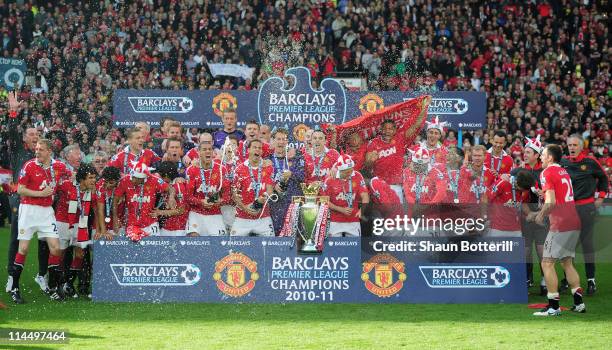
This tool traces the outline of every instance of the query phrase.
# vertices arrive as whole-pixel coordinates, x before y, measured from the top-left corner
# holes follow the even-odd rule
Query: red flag
[[[346,142],[345,138],[355,132],[359,132],[362,138],[366,140],[375,136],[380,127],[380,124],[385,120],[389,119],[394,121],[398,128],[398,132],[404,132],[406,128],[413,127],[412,139],[408,140],[409,145],[423,127],[427,117],[427,110],[432,98],[428,95],[424,95],[413,99],[389,106],[372,113],[364,113],[359,117],[337,126],[336,127],[338,144],[342,144]]]

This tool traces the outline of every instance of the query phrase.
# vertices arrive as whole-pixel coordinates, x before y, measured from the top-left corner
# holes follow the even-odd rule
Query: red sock
[[[18,252],[17,251],[14,262],[15,265],[19,265],[23,267],[25,263],[26,256],[21,254]]]
[[[71,263],[70,269],[73,270],[81,270],[82,268],[83,262],[83,258],[81,257],[74,257]]]
[[[48,267],[56,267],[60,265],[61,261],[61,257],[50,254],[49,253],[48,263]]]

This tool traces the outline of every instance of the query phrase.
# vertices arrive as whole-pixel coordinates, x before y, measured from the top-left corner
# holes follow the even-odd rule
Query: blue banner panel
[[[346,91],[336,80],[324,79],[318,89],[313,88],[308,70],[303,67],[290,68],[286,73],[290,86],[280,77],[272,77],[262,83],[259,91],[242,91],[200,90],[196,91],[178,90],[116,90],[114,94],[115,127],[128,127],[139,121],[149,122],[152,126],[157,127],[162,116],[170,116],[181,122],[185,127],[217,128],[222,126],[221,117],[222,111],[228,108],[236,109],[240,127],[250,120],[256,120],[267,125],[289,127],[293,141],[300,141],[306,126],[312,127],[326,123],[339,124],[361,116],[365,112],[374,112],[387,106],[411,99],[419,95],[413,92],[382,91],[378,92],[356,92]],[[484,92],[445,91],[433,93],[433,101],[429,108],[429,116],[439,116],[441,121],[446,121],[451,128],[467,130],[472,129],[481,129],[486,127],[486,96]]]
[[[123,239],[95,242],[93,298],[96,302],[176,302],[331,303],[523,303],[527,301],[526,280],[522,239],[481,239],[463,243],[440,239],[400,238],[327,238],[323,254],[303,255],[297,252],[291,238],[225,237],[170,238],[148,238],[136,243]]]
[[[20,59],[17,59],[0,57],[0,85],[5,87],[7,90],[11,91],[24,85],[27,67],[25,61]]]

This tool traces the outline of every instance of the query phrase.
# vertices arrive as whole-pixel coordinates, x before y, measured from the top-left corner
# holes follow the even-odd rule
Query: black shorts
[[[529,222],[526,226],[524,222],[522,227],[523,236],[526,242],[534,241],[536,245],[543,245],[545,241],[548,232],[548,228],[537,225]]]

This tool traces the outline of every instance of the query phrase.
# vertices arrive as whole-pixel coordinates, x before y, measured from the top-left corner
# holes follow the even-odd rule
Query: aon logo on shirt
[[[143,196],[141,200],[142,200],[142,203],[149,203],[150,201],[150,196]],[[131,202],[138,202],[140,197],[136,194],[134,194],[131,199]]]
[[[345,201],[349,199],[350,197],[349,195],[343,192],[339,192],[335,198],[335,199],[339,201],[341,200],[345,200]]]
[[[379,151],[379,157],[387,157],[389,156],[397,153],[396,147],[394,146],[388,149]]]
[[[428,186],[422,186],[421,189],[421,193],[428,193]],[[414,185],[411,187],[411,191],[416,193],[416,184],[412,184]]]
[[[330,169],[324,168],[326,169],[319,169],[319,170],[318,174],[316,170],[317,169],[313,170],[312,174],[313,178],[315,176],[324,177],[328,175]]]
[[[484,193],[485,191],[485,190],[484,186],[481,186],[476,184],[472,184],[470,188],[470,192],[475,193]]]

